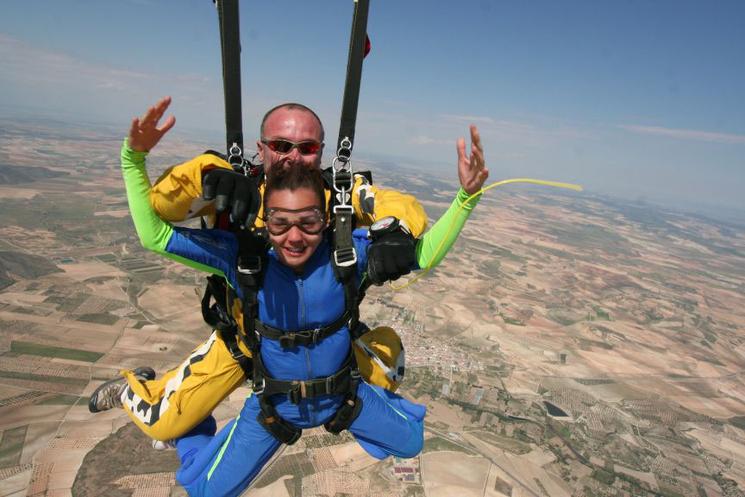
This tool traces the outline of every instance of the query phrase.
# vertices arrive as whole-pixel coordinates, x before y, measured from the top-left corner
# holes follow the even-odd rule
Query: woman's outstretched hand
[[[170,129],[174,126],[176,121],[174,116],[169,116],[165,121],[162,126],[158,127],[158,123],[169,106],[172,98],[168,96],[163,98],[153,106],[149,108],[142,118],[133,118],[128,136],[128,144],[131,149],[138,152],[147,152],[151,150]]]
[[[457,142],[458,164],[458,171],[460,183],[462,187],[467,194],[472,195],[480,190],[488,177],[488,170],[485,165],[484,155],[480,137],[477,127],[474,125],[470,125],[471,145],[470,155],[466,155],[465,146],[465,140],[461,137]]]

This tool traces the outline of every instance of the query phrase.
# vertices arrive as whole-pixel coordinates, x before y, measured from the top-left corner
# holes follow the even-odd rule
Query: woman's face
[[[320,244],[326,224],[325,218],[321,212],[321,201],[313,190],[306,188],[300,188],[295,190],[276,190],[272,191],[266,201],[265,210],[265,222],[269,236],[269,240],[282,263],[299,273],[303,270],[305,264]]]

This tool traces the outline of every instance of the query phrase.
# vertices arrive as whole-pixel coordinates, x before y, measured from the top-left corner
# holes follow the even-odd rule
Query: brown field
[[[443,264],[406,289],[372,288],[362,309],[363,319],[397,328],[406,346],[407,375],[400,392],[428,406],[426,436],[436,447],[420,457],[421,484],[396,481],[390,460],[377,462],[350,439],[324,447],[299,444],[281,453],[307,462],[300,473],[248,491],[246,496],[292,495],[291,488],[323,489],[324,494],[502,497],[509,487],[512,496],[650,495],[738,495],[745,490],[745,285],[745,229],[698,217],[598,198],[515,188],[487,193]],[[161,372],[176,364],[209,333],[198,310],[202,275],[143,251],[127,220],[114,151],[119,150],[119,137],[90,144],[88,135],[50,142],[29,132],[29,141],[10,138],[0,143],[0,152],[15,165],[44,165],[70,174],[21,188],[0,185],[0,238],[3,250],[43,256],[63,271],[29,279],[9,274],[13,281],[0,292],[0,456],[0,496],[71,495],[73,483],[100,485],[98,495],[183,494],[171,478],[175,466],[173,452],[154,453],[121,411],[88,414],[86,396],[120,369],[149,364]],[[400,170],[395,187],[412,189],[431,213],[446,209],[453,193],[444,182]],[[149,159],[155,173],[208,147],[174,140]],[[249,390],[243,386],[214,412],[221,426],[238,413]],[[134,451],[151,461],[146,472],[125,456]],[[78,350],[80,357],[49,357],[50,350]],[[11,347],[20,341],[37,350],[17,355]],[[566,416],[548,415],[545,401],[565,411]],[[89,155],[79,158],[80,140],[86,140]],[[45,150],[53,149],[59,153],[51,162]]]

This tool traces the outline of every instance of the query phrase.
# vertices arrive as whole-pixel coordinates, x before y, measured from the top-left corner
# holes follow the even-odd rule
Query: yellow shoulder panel
[[[212,154],[202,154],[190,160],[172,167],[165,171],[152,187],[150,194],[150,201],[156,212],[162,219],[171,222],[178,222],[195,217],[213,215],[212,203],[205,202],[202,198],[202,176],[203,172],[220,167],[233,170],[227,162]]]

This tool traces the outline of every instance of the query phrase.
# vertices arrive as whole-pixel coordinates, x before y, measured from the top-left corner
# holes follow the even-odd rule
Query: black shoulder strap
[[[255,329],[255,324],[258,317],[258,293],[264,278],[268,257],[267,253],[269,246],[267,239],[253,232],[246,230],[239,230],[236,234],[239,244],[236,275],[242,294],[243,331],[240,335],[247,348],[251,351],[253,368],[252,377],[254,391],[258,396],[263,392],[264,378],[263,373],[264,369],[261,361],[260,342]]]

